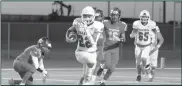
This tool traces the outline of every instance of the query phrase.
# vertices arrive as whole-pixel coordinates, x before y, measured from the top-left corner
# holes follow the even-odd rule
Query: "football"
[[[72,42],[76,42],[77,40],[77,34],[74,32],[70,32],[68,36],[71,43]]]

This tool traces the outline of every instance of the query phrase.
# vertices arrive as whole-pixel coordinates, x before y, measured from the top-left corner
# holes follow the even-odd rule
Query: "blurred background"
[[[123,45],[122,56],[120,56],[120,61],[119,63],[120,67],[128,67],[126,63],[132,63],[131,66],[135,67],[134,49],[133,40],[128,37],[131,32],[132,28],[132,24],[136,19],[137,21],[140,11],[145,9],[149,11],[151,16],[152,16],[152,20],[156,21],[160,29],[165,41],[163,45],[160,50],[159,59],[164,56],[167,60],[170,67],[180,67],[181,62],[181,31],[182,19],[181,15],[182,11],[182,2],[139,2],[135,1],[131,2],[112,2],[108,1],[98,2],[85,2],[81,1],[73,2],[62,1],[32,2],[21,2],[17,1],[15,2],[3,1],[1,4],[1,14],[2,12],[1,19],[2,23],[1,24],[1,37],[2,49],[1,53],[2,63],[2,67],[8,68],[7,67],[11,68],[13,59],[23,51],[27,47],[31,45],[36,44],[38,39],[43,36],[49,37],[52,43],[53,49],[49,56],[46,57],[47,64],[50,63],[54,67],[58,67],[63,66],[61,67],[72,66],[70,67],[76,66],[73,64],[80,64],[76,60],[74,54],[76,47],[76,43],[72,44],[65,43],[65,34],[67,30],[71,25],[75,17],[79,17],[82,9],[86,6],[90,6],[98,8],[103,10],[105,17],[107,20],[109,12],[113,7],[119,7],[122,11],[122,20],[128,24],[128,31],[126,32],[127,40],[125,44]],[[55,65],[58,63],[60,65]]]

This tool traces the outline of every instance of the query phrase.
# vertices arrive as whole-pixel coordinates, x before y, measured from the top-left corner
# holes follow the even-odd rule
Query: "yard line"
[[[84,68],[47,68],[47,70],[53,70],[51,71],[58,70],[82,70]],[[168,68],[160,69],[162,68],[158,68],[156,69],[167,70],[181,70],[181,68]],[[137,68],[116,68],[116,70],[135,70]],[[5,71],[13,70],[15,69],[9,68],[4,68],[0,70]]]
[[[139,83],[143,84],[141,83],[147,83],[145,84],[149,83],[147,84],[152,84],[152,82],[143,82],[129,81],[108,81],[106,82],[118,83],[122,84],[125,83],[130,84]],[[66,82],[70,83],[68,82],[74,83],[75,82],[76,83],[80,80],[67,80],[63,79],[65,80],[57,79],[47,79],[47,81],[60,82]],[[158,82],[153,82],[153,83],[162,85],[160,84],[176,84],[181,85],[181,83],[173,83],[163,82],[165,83]],[[1,79],[7,80],[10,78],[3,78]],[[36,80],[42,81],[42,79],[33,79]],[[17,79],[21,79],[19,78],[14,78]],[[100,81],[95,81],[98,82]]]

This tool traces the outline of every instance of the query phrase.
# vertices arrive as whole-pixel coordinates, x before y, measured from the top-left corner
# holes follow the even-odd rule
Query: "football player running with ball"
[[[104,43],[104,58],[105,62],[103,66],[100,66],[100,67],[97,73],[100,74],[101,74],[101,71],[102,73],[104,69],[107,69],[107,71],[100,83],[101,85],[105,85],[105,81],[109,79],[110,75],[111,76],[115,69],[117,62],[118,64],[119,56],[119,49],[120,43],[121,45],[123,41],[124,43],[126,39],[125,36],[125,31],[127,31],[127,24],[124,22],[120,21],[121,15],[121,11],[120,9],[115,7],[115,8],[112,9],[110,15],[110,20],[104,20],[104,26],[105,38],[106,36]]]
[[[78,43],[77,48],[75,52],[76,59],[81,63],[83,64],[83,76],[80,80],[79,84],[88,85],[94,84],[91,82],[91,78],[96,65],[97,53],[97,42],[100,37],[101,32],[102,34],[102,28],[103,30],[104,26],[101,22],[95,21],[95,11],[92,7],[88,6],[84,8],[81,13],[81,18],[77,18],[74,20],[72,25],[68,30],[66,34],[66,41],[70,43],[75,42],[77,37]]]
[[[13,80],[13,78],[10,79],[9,82],[10,85],[32,85],[33,83],[33,76],[32,76],[36,71],[36,70],[42,73],[43,77],[43,82],[45,83],[46,78],[48,73],[47,72],[44,67],[43,60],[44,56],[51,51],[48,50],[51,48],[52,48],[50,41],[45,37],[43,37],[39,39],[37,45],[34,45],[30,46],[27,48],[18,56],[17,57],[14,61],[13,64],[14,70],[19,74],[22,79],[23,80]]]
[[[151,51],[151,50],[154,51],[158,50],[161,46],[163,42],[161,40],[158,44],[157,43],[153,49],[152,48],[153,40],[154,40],[153,36],[155,36],[154,33],[155,30],[156,34],[159,34],[159,31],[155,29],[157,28],[155,27],[157,27],[155,22],[151,20],[150,19],[150,14],[147,10],[143,10],[143,12],[142,10],[139,16],[140,20],[135,21],[133,24],[133,30],[131,34],[130,35],[131,38],[135,38],[135,53],[136,63],[137,73],[137,77],[136,81],[141,81],[141,73],[144,68],[145,72],[149,73],[149,69],[150,71],[152,66],[151,67],[150,57],[150,53],[154,53],[152,52]],[[151,76],[148,77],[151,78]]]

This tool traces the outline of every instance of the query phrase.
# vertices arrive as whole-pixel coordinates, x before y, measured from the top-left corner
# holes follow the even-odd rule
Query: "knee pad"
[[[93,63],[89,63],[86,65],[90,68],[91,68],[95,65]]]

